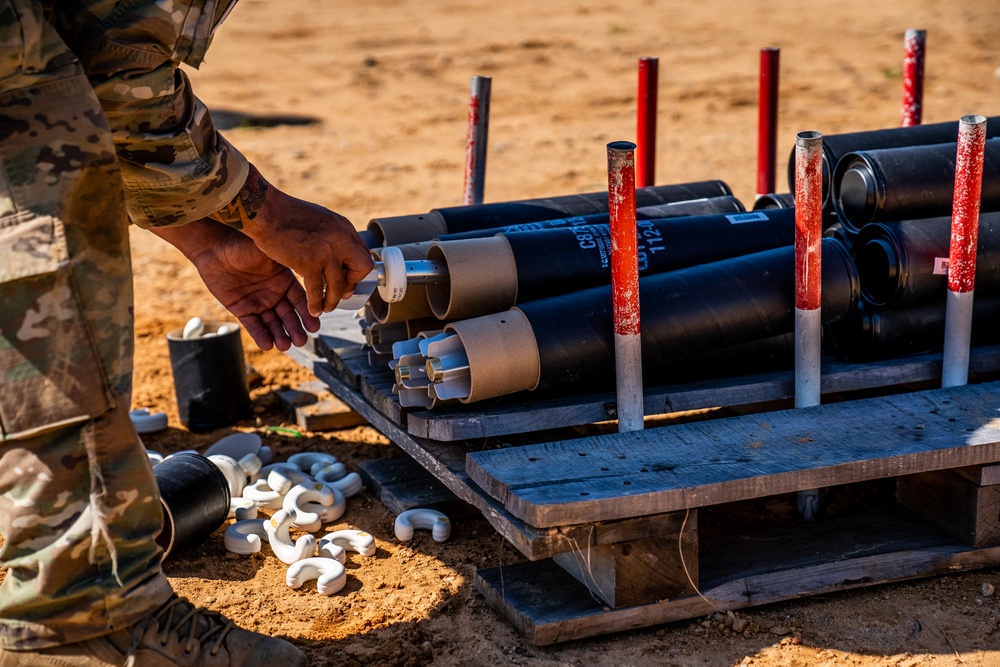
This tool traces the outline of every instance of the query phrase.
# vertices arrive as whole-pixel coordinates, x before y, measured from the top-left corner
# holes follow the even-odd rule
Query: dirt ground
[[[1000,86],[1000,3],[987,0],[816,0],[809,2],[718,0],[674,4],[649,0],[542,2],[530,0],[371,0],[361,3],[242,0],[220,30],[201,70],[191,74],[195,91],[208,104],[223,131],[276,186],[346,215],[361,229],[375,216],[416,213],[461,203],[469,80],[473,74],[493,77],[485,199],[492,201],[605,190],[607,142],[635,137],[636,60],[644,55],[660,57],[658,184],[721,178],[749,208],[755,184],[759,48],[780,46],[779,192],[789,190],[782,174],[797,131],[814,130],[829,134],[899,125],[903,34],[908,27],[928,30],[924,122],[950,121],[969,113],[995,115]],[[311,583],[296,591],[285,586],[285,566],[268,551],[251,557],[226,555],[220,530],[203,545],[166,561],[165,568],[177,591],[249,628],[289,638],[309,654],[314,665],[588,665],[849,666],[999,665],[1000,571],[995,569],[835,594],[553,646],[536,647],[505,623],[471,588],[475,569],[515,563],[523,558],[481,518],[457,522],[451,540],[438,545],[425,533],[402,545],[393,538],[393,515],[367,492],[360,493],[336,527],[360,527],[378,538],[377,556],[348,558],[349,581],[343,593],[322,597]],[[137,332],[134,405],[168,412],[170,430],[144,438],[148,447],[162,452],[204,448],[232,430],[192,435],[178,421],[165,335],[194,315],[214,320],[226,317],[180,254],[149,233],[133,229]],[[253,394],[256,415],[233,428],[259,433],[280,459],[298,451],[329,450],[353,468],[359,461],[393,455],[394,446],[370,427],[295,436],[272,428],[289,425],[273,392],[312,377],[280,352],[260,353],[244,335],[247,358],[262,377]]]

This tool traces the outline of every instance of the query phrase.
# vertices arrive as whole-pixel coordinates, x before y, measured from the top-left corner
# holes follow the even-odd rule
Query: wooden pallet
[[[662,426],[635,433],[582,436],[580,426],[614,417],[612,397],[597,395],[528,402],[514,398],[485,407],[472,406],[440,413],[405,411],[393,400],[388,372],[369,367],[359,336],[339,319],[326,326],[312,348],[289,353],[459,499],[477,509],[529,562],[476,572],[475,586],[496,610],[540,645],[826,592],[1000,564],[1000,465],[1000,385],[994,380],[1000,365],[1000,348],[975,349],[971,366],[980,381],[960,388],[907,391],[903,383],[932,382],[940,370],[940,354],[861,366],[824,361],[824,392],[851,393],[846,400],[806,409],[758,410],[764,401],[787,401],[792,392],[789,372],[658,388],[647,395],[647,414],[723,406],[746,406],[745,414]],[[821,488],[827,515],[810,525],[799,522],[794,512],[750,511],[776,502],[788,504],[798,490]],[[873,487],[883,491],[876,500],[841,510],[836,498],[864,498]],[[728,517],[743,513],[754,520],[727,525]]]

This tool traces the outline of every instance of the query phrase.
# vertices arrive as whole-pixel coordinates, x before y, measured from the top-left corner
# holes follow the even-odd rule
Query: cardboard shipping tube
[[[367,230],[373,233],[383,246],[397,246],[426,240],[448,232],[447,225],[443,217],[436,210],[422,214],[415,214],[391,217],[376,218],[369,221]]]
[[[454,331],[461,340],[469,362],[470,376],[470,395],[462,403],[471,403],[537,387],[540,379],[540,359],[534,334],[529,322],[520,311],[512,309],[507,311],[452,323],[446,326],[446,331]]]
[[[429,332],[433,335],[442,331],[444,327],[445,323],[433,317],[410,320],[406,321],[407,338],[415,338],[422,333]]]
[[[408,285],[404,298],[400,301],[393,303],[386,302],[377,291],[369,298],[369,306],[377,322],[384,324],[415,319],[420,319],[434,316],[427,299],[426,284]],[[397,246],[405,260],[426,260],[431,243],[426,241],[405,244]],[[380,258],[380,248],[372,251],[376,257]]]
[[[466,319],[484,314],[504,311],[516,304],[517,286],[517,267],[509,244],[504,237],[477,238],[433,243],[427,254],[428,260],[445,262],[448,271],[449,281],[427,285],[427,298],[434,315],[440,319]]]

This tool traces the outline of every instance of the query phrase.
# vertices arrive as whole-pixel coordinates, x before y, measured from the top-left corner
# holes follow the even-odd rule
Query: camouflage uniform
[[[0,560],[8,575],[0,587],[0,646],[13,649],[41,648],[84,640],[129,626],[159,607],[172,592],[159,567],[161,552],[153,540],[162,527],[162,512],[151,467],[128,417],[133,335],[131,271],[128,252],[128,219],[143,227],[182,224],[217,210],[234,197],[246,179],[247,161],[217,134],[203,105],[192,94],[178,62],[199,65],[215,28],[232,4],[232,0],[54,0],[0,0],[0,531],[5,541]]]

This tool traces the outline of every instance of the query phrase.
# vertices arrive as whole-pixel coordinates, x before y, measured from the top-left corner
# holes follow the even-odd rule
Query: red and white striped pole
[[[658,84],[658,57],[643,57],[638,60],[637,128],[636,165],[636,186],[645,187],[654,185],[655,175]]]
[[[967,385],[968,377],[979,218],[987,121],[981,114],[961,117],[959,127],[950,247],[942,376],[942,387]]]
[[[778,111],[778,93],[780,48],[767,47],[760,50],[758,126],[757,187],[756,198],[775,192],[776,176],[776,142]]]
[[[468,119],[463,203],[467,205],[484,203],[485,176],[491,84],[491,77],[473,76],[471,80],[471,87],[468,111]]]
[[[613,309],[614,317],[618,428],[620,432],[642,430],[644,426],[639,296],[638,255],[638,237],[636,219],[635,174],[635,143],[620,141],[607,144],[608,166],[608,186],[611,244]]]
[[[819,405],[821,401],[821,293],[822,219],[823,201],[822,192],[822,164],[823,142],[821,132],[805,131],[797,134],[795,152],[795,211],[796,225],[794,243],[795,279],[794,347],[795,361],[794,381],[795,389],[795,406],[799,408]],[[799,516],[809,522],[817,516],[819,509],[818,489],[799,490],[798,499]]]
[[[901,127],[907,127],[922,124],[922,107],[926,34],[926,30],[909,29],[905,32],[904,43],[903,91],[903,99],[901,113]]]

